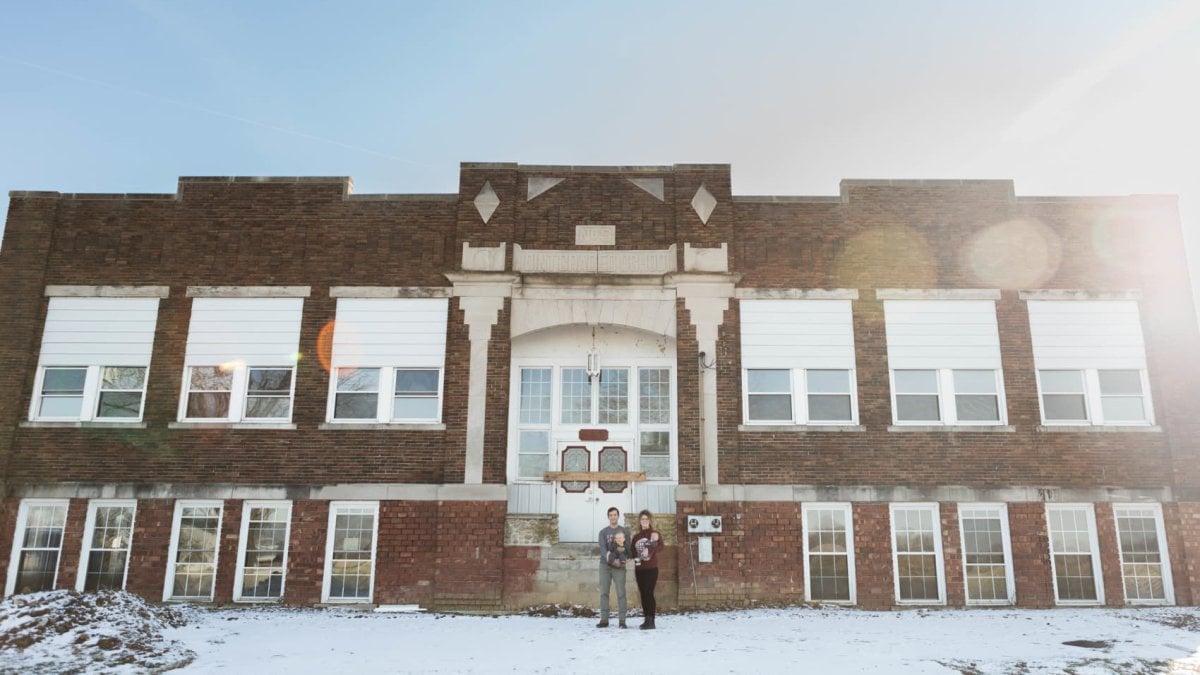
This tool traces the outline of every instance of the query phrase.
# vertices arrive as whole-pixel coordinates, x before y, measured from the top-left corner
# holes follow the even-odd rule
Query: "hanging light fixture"
[[[587,362],[586,371],[590,383],[600,375],[599,355],[596,348],[595,325],[592,328],[592,345],[587,355]]]

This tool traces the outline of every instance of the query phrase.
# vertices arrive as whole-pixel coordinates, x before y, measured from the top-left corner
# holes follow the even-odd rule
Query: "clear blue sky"
[[[358,192],[455,192],[460,161],[584,164],[730,162],[737,194],[836,194],[841,178],[1013,178],[1019,195],[1180,193],[1195,260],[1200,264],[1200,0],[945,2],[376,2],[7,2],[0,25],[0,191],[33,189],[85,192],[173,192],[179,175],[350,175]]]

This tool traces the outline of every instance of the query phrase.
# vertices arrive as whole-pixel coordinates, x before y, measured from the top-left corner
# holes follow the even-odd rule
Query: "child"
[[[629,556],[626,546],[625,534],[621,531],[617,531],[614,535],[611,543],[605,557],[605,561],[610,567],[617,568],[623,568]]]

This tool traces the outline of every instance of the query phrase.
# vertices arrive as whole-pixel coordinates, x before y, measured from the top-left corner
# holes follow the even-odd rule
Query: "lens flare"
[[[962,262],[969,275],[981,285],[1005,289],[1021,289],[1040,288],[1056,274],[1062,261],[1062,243],[1058,234],[1045,224],[1035,219],[1013,219],[994,224],[978,232],[967,242],[962,251]]]
[[[912,228],[903,226],[885,226],[865,231],[848,239],[836,256],[834,267],[834,276],[839,286],[850,288],[872,287],[882,285],[912,288],[935,288],[938,277],[935,256],[924,235]]]

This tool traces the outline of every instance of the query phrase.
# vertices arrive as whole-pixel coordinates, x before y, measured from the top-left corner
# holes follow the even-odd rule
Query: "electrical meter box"
[[[691,515],[687,517],[687,532],[694,533],[709,534],[722,532],[722,520],[721,516],[706,515]]]

